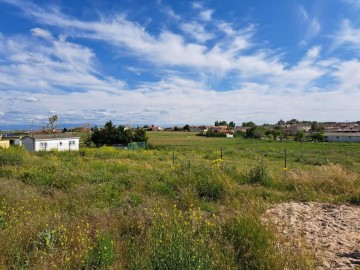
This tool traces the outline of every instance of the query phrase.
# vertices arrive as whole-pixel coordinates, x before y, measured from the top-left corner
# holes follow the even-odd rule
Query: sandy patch
[[[263,220],[267,223],[273,224],[278,231],[284,235],[286,239],[291,239],[293,243],[302,244],[313,250],[318,265],[316,269],[353,269],[360,268],[360,207],[356,206],[313,203],[299,203],[291,202],[289,203],[282,203],[273,208],[267,210],[263,216]]]

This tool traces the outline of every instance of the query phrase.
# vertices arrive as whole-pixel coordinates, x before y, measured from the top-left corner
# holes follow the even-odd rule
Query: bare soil
[[[302,203],[290,202],[279,204],[265,212],[263,216],[263,221],[268,224],[272,224],[281,235],[290,240],[288,243],[294,245],[302,246],[311,251],[315,258],[316,264],[316,269],[360,269],[360,206],[341,205],[314,203]]]

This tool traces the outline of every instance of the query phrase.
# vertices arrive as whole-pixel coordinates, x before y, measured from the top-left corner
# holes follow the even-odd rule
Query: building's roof
[[[328,132],[324,133],[324,136],[330,136],[345,137],[360,137],[360,132],[354,133],[347,133],[337,132],[327,133]]]
[[[28,137],[32,138],[36,140],[50,140],[67,139],[77,139],[81,138],[77,136],[72,136],[68,134],[34,134],[36,135],[29,136],[25,136],[22,138]]]

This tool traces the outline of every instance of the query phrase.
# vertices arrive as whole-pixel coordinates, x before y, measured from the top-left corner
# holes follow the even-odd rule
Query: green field
[[[29,153],[21,148],[0,149],[0,269],[285,269],[310,269],[316,266],[308,250],[295,250],[281,241],[272,228],[267,227],[260,222],[260,217],[264,210],[279,202],[290,201],[312,201],[338,203],[360,204],[360,144],[342,143],[307,143],[264,141],[235,138],[212,138],[200,137],[190,132],[148,132],[149,142],[147,150],[121,150],[110,147],[94,148],[83,148],[78,152],[55,152]],[[284,154],[285,148],[287,153],[286,168]]]

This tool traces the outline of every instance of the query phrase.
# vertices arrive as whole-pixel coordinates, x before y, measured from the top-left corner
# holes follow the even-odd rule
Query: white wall
[[[59,138],[57,139],[50,139],[52,140],[40,139],[42,140],[36,139],[35,142],[35,151],[49,151],[53,150],[62,151],[70,151],[68,150],[74,151],[78,151],[79,149],[79,138]],[[70,141],[72,144],[69,145]]]
[[[330,142],[360,142],[360,136],[351,136],[351,134],[347,135],[349,136],[342,136],[328,135],[326,136],[326,140]]]

